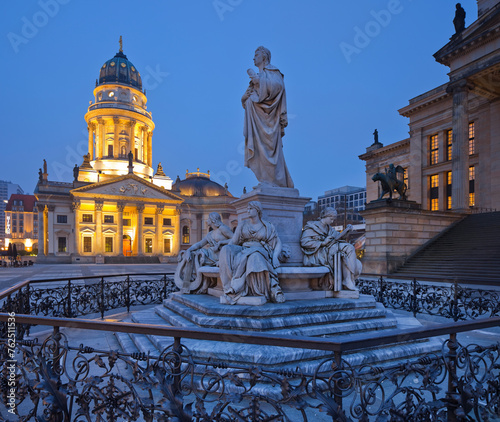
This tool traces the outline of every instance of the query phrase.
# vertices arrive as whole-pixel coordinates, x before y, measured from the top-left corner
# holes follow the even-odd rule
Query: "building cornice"
[[[387,154],[389,152],[404,148],[409,146],[410,142],[410,138],[409,138],[393,143],[381,148],[367,152],[358,156],[359,159],[366,161],[373,158],[378,156]]]

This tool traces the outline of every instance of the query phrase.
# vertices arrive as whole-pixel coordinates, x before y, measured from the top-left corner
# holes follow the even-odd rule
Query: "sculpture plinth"
[[[248,203],[252,201],[259,201],[262,205],[264,219],[272,223],[276,228],[279,237],[283,245],[289,248],[290,252],[290,257],[282,266],[303,266],[303,255],[300,248],[300,238],[303,222],[303,213],[305,205],[311,198],[300,197],[298,190],[291,188],[269,187],[259,185],[250,192],[243,195],[239,199],[232,202],[232,204],[235,208],[240,222],[247,217],[247,211]]]

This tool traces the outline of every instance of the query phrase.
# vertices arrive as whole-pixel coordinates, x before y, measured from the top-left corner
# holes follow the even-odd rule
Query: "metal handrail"
[[[122,332],[132,334],[143,334],[179,338],[187,338],[196,340],[219,341],[260,345],[320,350],[336,352],[345,352],[410,341],[500,326],[500,317],[489,318],[478,321],[467,321],[450,324],[442,324],[429,328],[415,328],[403,330],[395,330],[389,333],[374,336],[360,335],[353,339],[341,341],[325,338],[260,333],[259,334],[247,333],[243,334],[235,331],[202,328],[196,329],[164,326],[151,324],[116,322],[70,318],[36,317],[24,314],[15,314],[16,323],[24,324],[73,328],[100,331]],[[0,313],[0,321],[7,321],[10,315],[6,313]]]

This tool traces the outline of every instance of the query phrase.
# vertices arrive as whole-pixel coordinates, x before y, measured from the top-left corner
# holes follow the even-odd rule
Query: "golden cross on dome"
[[[123,48],[122,37],[120,34],[119,42],[120,48],[119,47],[119,52],[123,52]]]

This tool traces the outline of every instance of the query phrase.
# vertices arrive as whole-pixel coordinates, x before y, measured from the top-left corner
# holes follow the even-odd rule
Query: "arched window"
[[[182,232],[182,243],[185,244],[189,244],[190,242],[190,229],[187,225],[183,227]]]

